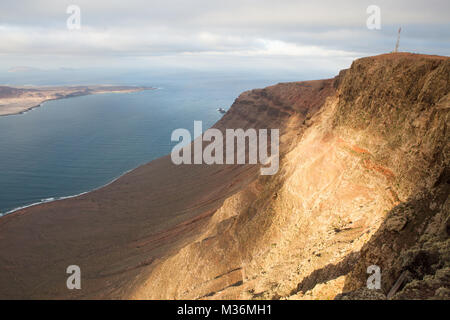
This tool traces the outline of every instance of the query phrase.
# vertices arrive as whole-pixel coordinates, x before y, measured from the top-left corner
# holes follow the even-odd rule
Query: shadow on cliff
[[[432,296],[439,299],[438,288],[448,288],[450,283],[448,241],[450,233],[450,214],[448,210],[448,200],[450,192],[450,169],[446,167],[437,180],[431,190],[420,191],[408,200],[397,205],[389,211],[380,227],[360,251],[351,253],[336,264],[330,264],[313,272],[302,280],[291,294],[304,293],[312,289],[319,284],[324,283],[342,276],[346,276],[344,286],[341,293],[336,298],[364,299],[368,298],[366,283],[368,277],[367,266],[376,265],[381,268],[381,293],[371,297],[405,299],[424,298]],[[401,291],[407,287],[406,293]]]

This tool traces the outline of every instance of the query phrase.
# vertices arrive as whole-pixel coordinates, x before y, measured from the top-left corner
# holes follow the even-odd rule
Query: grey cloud
[[[1,64],[9,64],[21,57],[33,57],[33,61],[69,56],[82,62],[89,59],[83,57],[115,57],[120,64],[120,58],[165,56],[168,62],[174,57],[193,63],[195,58],[217,62],[221,59],[231,64],[238,64],[238,60],[248,61],[247,56],[272,58],[273,65],[279,65],[278,59],[282,56],[314,59],[319,58],[331,60],[336,66],[342,64],[342,57],[349,59],[359,56],[390,51],[394,46],[398,25],[403,27],[401,47],[405,50],[446,55],[450,55],[449,26],[450,2],[445,0],[411,1],[363,0],[339,1],[323,0],[319,2],[294,0],[233,0],[223,1],[201,0],[188,1],[184,0],[126,0],[93,1],[87,0],[64,0],[60,1],[40,0],[5,1],[0,0],[0,52],[2,56]],[[66,29],[66,7],[71,4],[80,5],[82,16],[82,30],[71,32]],[[372,3],[381,7],[382,29],[374,31],[366,29],[366,7]]]

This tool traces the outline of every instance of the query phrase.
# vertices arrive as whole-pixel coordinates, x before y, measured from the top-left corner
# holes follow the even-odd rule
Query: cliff
[[[228,128],[280,128],[280,169],[275,176],[260,176],[258,165],[173,165],[168,157],[161,158],[131,172],[107,187],[79,197],[28,208],[0,219],[0,298],[136,298],[165,299],[318,299],[399,298],[449,298],[450,279],[449,252],[449,136],[447,128],[450,104],[450,58],[397,53],[360,59],[333,79],[280,84],[243,93],[215,127],[221,130]],[[76,263],[83,271],[83,290],[69,291],[65,288],[65,267]],[[366,290],[367,268],[376,264],[382,271],[381,290]]]
[[[212,217],[207,227],[196,239],[156,267],[144,285],[132,296],[138,298],[271,299],[288,298],[295,299],[368,298],[384,298],[402,274],[407,274],[392,298],[414,298],[449,297],[449,180],[448,164],[449,152],[448,120],[450,83],[450,60],[446,58],[405,54],[391,54],[357,60],[333,80],[310,83],[283,84],[242,94],[229,111],[247,118],[261,114],[250,108],[281,110],[289,113],[283,127],[281,171],[273,177],[260,177],[225,201]],[[365,289],[369,265],[378,265],[382,272],[382,290],[375,292]]]

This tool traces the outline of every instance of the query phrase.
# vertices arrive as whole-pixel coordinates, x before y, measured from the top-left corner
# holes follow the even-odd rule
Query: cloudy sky
[[[0,0],[0,68],[5,69],[20,66],[39,68],[86,68],[96,66],[125,68],[132,67],[154,67],[175,66],[204,69],[232,69],[253,68],[286,70],[294,68],[312,68],[335,71],[347,66],[354,58],[392,51],[395,45],[398,27],[402,27],[400,50],[441,55],[450,55],[450,0],[406,1],[363,0],[345,1],[317,0],[313,1],[287,0],[102,0]],[[369,5],[377,5],[381,10],[381,30],[369,30],[366,25],[369,15],[366,11]],[[68,5],[77,5],[81,11],[81,29],[69,30],[66,23],[69,16],[66,12]]]

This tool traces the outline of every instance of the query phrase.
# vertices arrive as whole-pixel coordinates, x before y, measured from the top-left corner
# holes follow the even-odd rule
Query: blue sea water
[[[228,108],[242,91],[294,79],[251,77],[213,75],[201,76],[168,76],[160,79],[133,79],[133,83],[121,83],[153,86],[159,89],[133,93],[119,94],[115,93],[85,96],[47,102],[42,106],[23,114],[0,117],[0,213],[4,214],[16,208],[40,202],[79,194],[101,187],[133,168],[169,153],[176,142],[170,142],[171,132],[177,128],[185,128],[193,131],[193,120],[202,120],[204,130],[213,125],[222,116],[216,109],[220,107]]]

